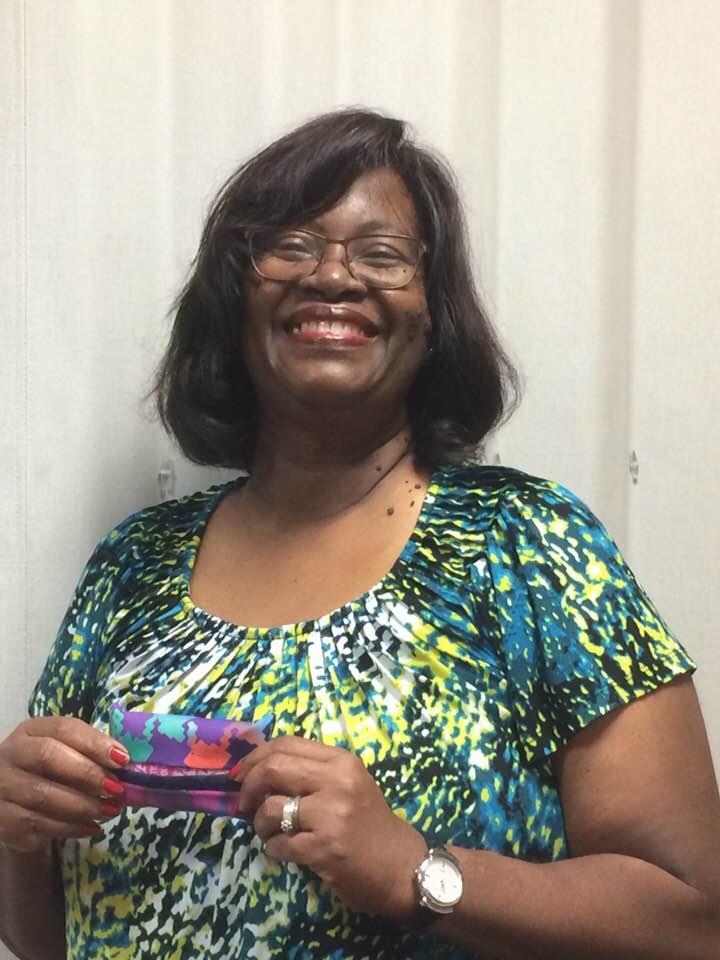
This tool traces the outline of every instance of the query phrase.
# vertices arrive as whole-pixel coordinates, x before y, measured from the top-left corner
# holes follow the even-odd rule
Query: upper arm
[[[591,723],[553,756],[552,765],[559,785],[571,857],[604,853],[624,854],[650,862],[720,902],[720,799],[702,715],[692,680],[687,676],[670,683]]]
[[[602,524],[582,502],[561,487],[537,481],[509,497],[490,533],[488,573],[492,584],[491,604],[512,697],[515,720],[525,758],[531,764],[544,761],[577,736],[586,726],[694,670],[694,664],[636,579]]]

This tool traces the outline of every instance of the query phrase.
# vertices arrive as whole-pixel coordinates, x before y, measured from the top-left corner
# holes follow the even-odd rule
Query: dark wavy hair
[[[470,263],[466,226],[453,172],[441,157],[411,141],[405,123],[370,110],[341,109],[318,116],[279,139],[246,162],[223,184],[210,209],[190,275],[173,306],[174,326],[152,390],[162,422],[188,458],[202,464],[249,470],[254,452],[258,419],[255,392],[242,362],[238,333],[244,314],[243,276],[250,267],[243,224],[299,225],[333,208],[360,175],[377,168],[390,168],[401,177],[414,203],[420,235],[427,249],[423,266],[427,300],[432,326],[432,351],[408,394],[408,409],[416,451],[432,464],[459,463],[477,458],[484,437],[512,412],[519,398],[518,375],[500,344],[475,287]]]

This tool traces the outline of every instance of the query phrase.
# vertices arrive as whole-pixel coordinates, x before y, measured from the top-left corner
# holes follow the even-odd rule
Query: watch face
[[[453,905],[458,902],[462,894],[462,877],[457,867],[449,861],[443,858],[434,858],[425,866],[423,878],[423,886],[428,896],[440,904],[445,905]]]

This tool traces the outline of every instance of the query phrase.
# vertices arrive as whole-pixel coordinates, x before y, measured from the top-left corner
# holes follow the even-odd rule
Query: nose
[[[324,256],[313,273],[309,276],[302,279],[299,284],[304,290],[313,290],[331,299],[357,299],[365,295],[367,288],[363,282],[353,277],[348,268],[344,246],[338,243],[327,243]]]

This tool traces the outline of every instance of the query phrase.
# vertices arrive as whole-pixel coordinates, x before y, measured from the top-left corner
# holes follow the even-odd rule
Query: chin
[[[315,357],[304,362],[296,363],[279,362],[273,365],[273,379],[295,396],[323,397],[354,395],[371,389],[388,374],[384,364],[353,363],[330,357],[323,358]]]
[[[296,381],[287,384],[288,393],[297,399],[310,405],[323,404],[337,404],[346,402],[356,401],[368,395],[374,386],[372,382],[363,381],[337,377],[314,377],[304,381]]]

